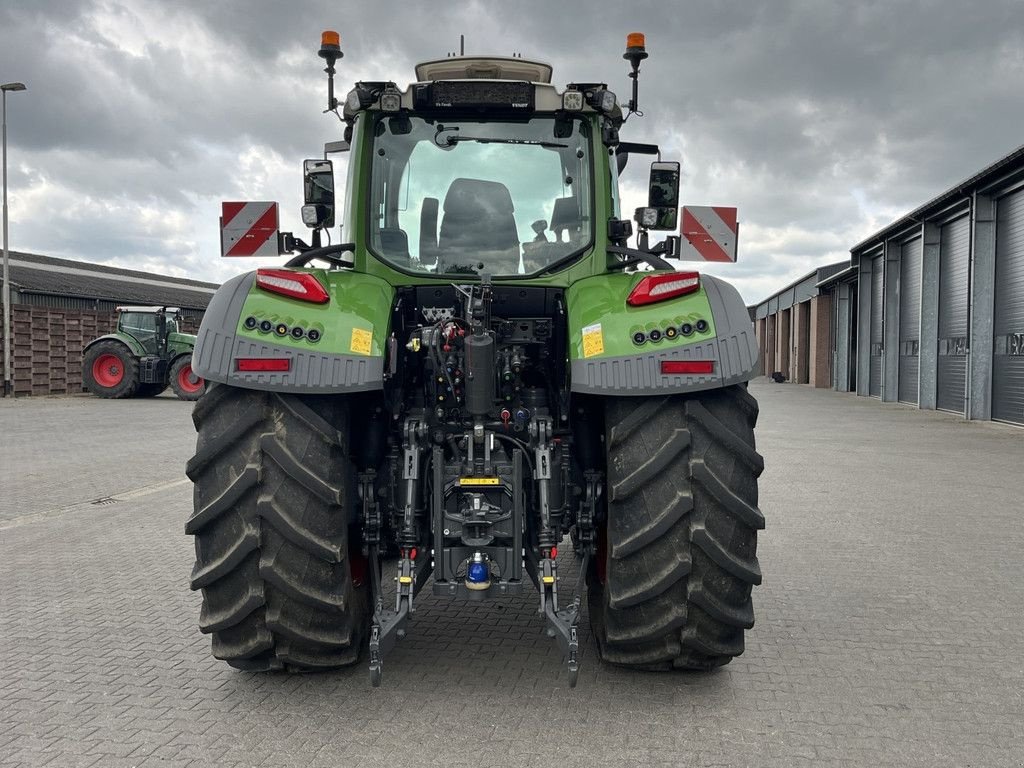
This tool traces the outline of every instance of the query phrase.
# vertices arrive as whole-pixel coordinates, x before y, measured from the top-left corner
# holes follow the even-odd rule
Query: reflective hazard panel
[[[279,223],[278,204],[274,202],[222,202],[221,233],[222,257],[266,256],[279,256]]]
[[[679,258],[686,261],[736,262],[737,257],[737,244],[738,234],[737,209],[733,207],[709,206],[684,206],[682,210],[681,244]]]

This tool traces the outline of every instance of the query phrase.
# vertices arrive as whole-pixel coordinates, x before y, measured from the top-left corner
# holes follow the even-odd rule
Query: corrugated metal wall
[[[965,408],[969,303],[970,231],[969,219],[965,216],[942,226],[940,233],[940,252],[938,342],[936,405],[939,409],[963,413]]]
[[[918,238],[901,246],[901,257],[899,287],[900,292],[898,398],[902,402],[917,404],[918,398],[919,356],[921,288],[922,240]]]
[[[871,285],[870,326],[869,396],[881,396],[883,332],[883,288],[884,266],[883,257],[877,257],[872,260]]]
[[[992,419],[1024,424],[1024,190],[1001,198],[997,203],[996,264],[995,293]]]

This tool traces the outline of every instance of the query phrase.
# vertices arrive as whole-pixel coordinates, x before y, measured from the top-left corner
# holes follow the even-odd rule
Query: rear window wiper
[[[584,254],[587,249],[583,249],[555,261],[536,271],[529,276],[535,277],[559,270],[579,260]]]
[[[527,145],[538,146],[546,148],[569,148],[568,144],[538,140],[505,138],[490,138],[466,136],[453,136],[445,137],[445,143],[449,146],[453,146],[460,142],[471,141],[485,144],[494,143],[520,145]]]

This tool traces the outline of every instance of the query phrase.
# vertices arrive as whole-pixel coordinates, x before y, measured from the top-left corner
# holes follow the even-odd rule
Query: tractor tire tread
[[[212,635],[213,655],[237,668],[254,671],[330,669],[354,663],[361,654],[369,621],[365,587],[353,584],[349,567],[349,516],[351,470],[347,455],[347,405],[335,398],[273,394],[213,384],[192,412],[198,433],[196,453],[188,463],[187,473],[195,483],[195,512],[185,528],[196,540],[196,561],[191,587],[204,590],[199,629]],[[320,414],[329,415],[338,426]]]
[[[763,460],[756,450],[753,433],[759,407],[743,384],[719,390],[657,398],[609,398],[606,402],[607,465],[609,489],[604,585],[595,566],[589,577],[590,615],[601,657],[610,663],[651,670],[687,669],[704,671],[727,663],[744,651],[744,632],[755,625],[750,590],[762,580],[756,553],[756,534],[766,523],[757,505],[757,478],[763,470]]]

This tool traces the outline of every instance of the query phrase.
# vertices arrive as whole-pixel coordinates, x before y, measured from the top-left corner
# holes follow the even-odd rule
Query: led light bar
[[[674,272],[648,275],[641,279],[633,289],[627,298],[627,303],[631,306],[641,306],[693,293],[700,289],[700,277],[698,272]]]
[[[257,286],[270,292],[313,303],[324,304],[329,302],[329,295],[322,285],[313,274],[280,269],[263,268],[257,270],[255,281]]]

